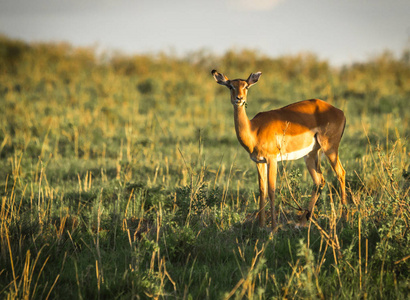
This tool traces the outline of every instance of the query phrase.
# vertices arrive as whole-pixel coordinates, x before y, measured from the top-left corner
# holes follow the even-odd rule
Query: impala
[[[346,120],[342,111],[319,99],[315,99],[300,101],[278,109],[258,113],[252,120],[248,119],[245,109],[246,105],[248,89],[259,80],[262,72],[252,73],[247,80],[240,79],[230,80],[222,73],[212,70],[212,74],[217,83],[230,89],[231,99],[234,109],[234,120],[236,134],[240,144],[244,147],[257,166],[260,195],[259,226],[265,227],[265,200],[268,194],[271,203],[272,229],[276,228],[274,203],[278,161],[295,160],[304,157],[307,168],[313,180],[315,187],[312,192],[308,209],[302,214],[302,223],[309,220],[321,190],[326,183],[320,169],[319,150],[323,151],[335,172],[341,187],[341,198],[342,204],[346,204],[345,180],[345,172],[339,159],[338,150],[341,138],[344,131]]]

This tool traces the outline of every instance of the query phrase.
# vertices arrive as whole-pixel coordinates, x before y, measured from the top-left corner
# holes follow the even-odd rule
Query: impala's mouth
[[[244,100],[238,100],[238,98],[235,102],[236,105],[241,106],[242,106],[246,104],[246,101]]]

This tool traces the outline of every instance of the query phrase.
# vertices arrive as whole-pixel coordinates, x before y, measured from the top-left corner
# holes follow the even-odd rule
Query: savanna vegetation
[[[181,57],[165,54],[125,56],[119,54],[98,56],[93,48],[76,48],[67,44],[27,43],[0,37],[0,298],[5,299],[122,299],[145,298],[208,299],[332,298],[349,299],[387,299],[408,297],[410,286],[409,125],[410,119],[410,52],[405,50],[400,58],[387,52],[363,62],[336,68],[310,54],[272,58],[252,50],[230,51],[219,57],[203,50]],[[338,184],[328,162],[322,158],[322,167],[327,183],[308,227],[297,228],[298,212],[292,206],[306,207],[313,184],[302,160],[280,164],[276,205],[279,229],[276,233],[257,226],[258,192],[256,167],[237,140],[234,130],[232,108],[227,90],[216,84],[210,73],[214,67],[232,78],[247,77],[251,72],[262,71],[261,80],[249,91],[247,111],[250,118],[260,111],[274,109],[302,99],[320,98],[343,110],[348,118],[340,149],[341,160],[347,173],[348,200],[347,217],[342,219]]]

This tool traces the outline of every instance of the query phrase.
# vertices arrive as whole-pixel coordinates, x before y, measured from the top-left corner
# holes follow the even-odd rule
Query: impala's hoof
[[[306,209],[300,217],[299,215],[299,224],[297,224],[296,228],[303,227],[307,226],[307,222],[308,222],[311,216],[311,212],[307,210]]]

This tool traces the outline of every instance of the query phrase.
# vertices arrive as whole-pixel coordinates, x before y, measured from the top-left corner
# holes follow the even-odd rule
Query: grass
[[[175,298],[180,299],[303,298],[406,298],[409,290],[410,237],[409,232],[409,190],[410,186],[409,129],[410,66],[407,52],[397,59],[387,52],[365,62],[337,69],[309,54],[272,58],[246,50],[217,56],[202,51],[179,59],[168,54],[98,57],[92,49],[78,49],[66,44],[28,44],[2,37],[0,41],[0,296],[9,299],[82,299]],[[297,161],[280,165],[277,195],[279,232],[272,234],[268,228],[257,228],[258,193],[256,168],[238,142],[234,133],[232,108],[226,90],[217,86],[209,73],[214,67],[232,77],[244,77],[255,70],[264,72],[260,81],[249,93],[248,116],[296,101],[315,97],[323,99],[345,111],[347,124],[340,149],[341,160],[347,172],[348,198],[347,219],[342,218],[338,184],[327,162],[323,160],[322,167],[327,183],[308,228],[296,229],[297,213],[288,204],[307,206],[312,183],[303,162]]]

